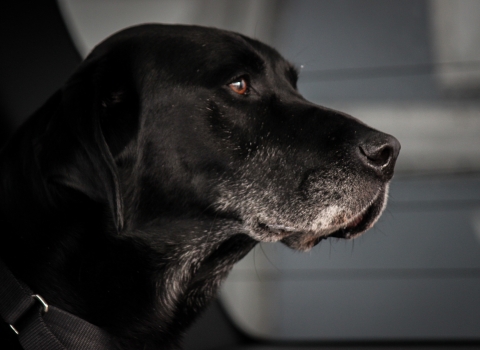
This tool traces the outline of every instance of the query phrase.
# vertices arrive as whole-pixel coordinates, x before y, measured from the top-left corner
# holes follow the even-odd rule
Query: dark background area
[[[75,68],[81,61],[81,57],[74,46],[64,24],[55,1],[4,1],[1,6],[0,15],[0,45],[1,49],[0,60],[0,145],[4,144],[6,138],[53,94],[56,90],[60,88]]]

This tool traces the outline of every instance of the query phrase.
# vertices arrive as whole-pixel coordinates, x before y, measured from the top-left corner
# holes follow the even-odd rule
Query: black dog
[[[144,25],[122,31],[96,47],[64,86],[19,130],[0,155],[0,256],[16,276],[49,303],[101,327],[112,335],[112,347],[120,349],[177,349],[183,331],[215,295],[217,288],[234,264],[243,257],[259,242],[281,242],[296,250],[308,250],[327,237],[352,238],[370,228],[382,212],[400,145],[395,138],[370,128],[351,116],[307,102],[296,89],[297,70],[271,48],[259,42],[231,32],[193,26]]]

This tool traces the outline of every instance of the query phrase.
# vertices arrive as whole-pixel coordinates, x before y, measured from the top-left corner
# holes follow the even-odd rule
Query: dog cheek
[[[216,188],[216,184],[218,181],[218,176],[212,176],[207,174],[201,173],[193,175],[190,184],[193,193],[195,193],[195,197],[203,200],[204,201],[203,205],[206,206],[210,205],[213,200],[218,196],[218,191]]]
[[[263,109],[258,106],[251,106],[237,105],[223,102],[208,100],[207,106],[205,107],[206,115],[205,119],[208,125],[210,139],[218,145],[218,149],[224,152],[234,161],[244,161],[256,153],[260,147],[260,136],[261,123],[259,121],[258,110]]]

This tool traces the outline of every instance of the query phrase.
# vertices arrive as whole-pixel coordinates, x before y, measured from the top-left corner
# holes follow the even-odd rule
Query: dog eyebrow
[[[246,50],[239,56],[243,58],[242,59],[243,65],[250,70],[252,70],[256,73],[261,73],[265,71],[266,69],[266,63],[264,59],[254,51],[250,50]]]
[[[257,74],[263,74],[266,70],[266,63],[256,52],[249,50],[242,50],[237,52],[229,57],[223,59],[222,65],[220,65],[215,69],[213,70],[213,74],[210,75],[214,77],[220,78],[221,81],[228,80],[235,77],[236,75],[248,73]]]

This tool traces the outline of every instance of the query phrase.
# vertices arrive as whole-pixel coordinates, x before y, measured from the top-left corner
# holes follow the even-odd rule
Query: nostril
[[[389,180],[393,175],[395,165],[401,146],[397,139],[392,136],[384,134],[371,136],[360,142],[358,154],[362,163],[375,172],[385,180]]]
[[[368,163],[376,167],[382,167],[389,164],[394,152],[393,148],[389,144],[378,147],[364,147],[360,146],[360,150],[366,159]]]

